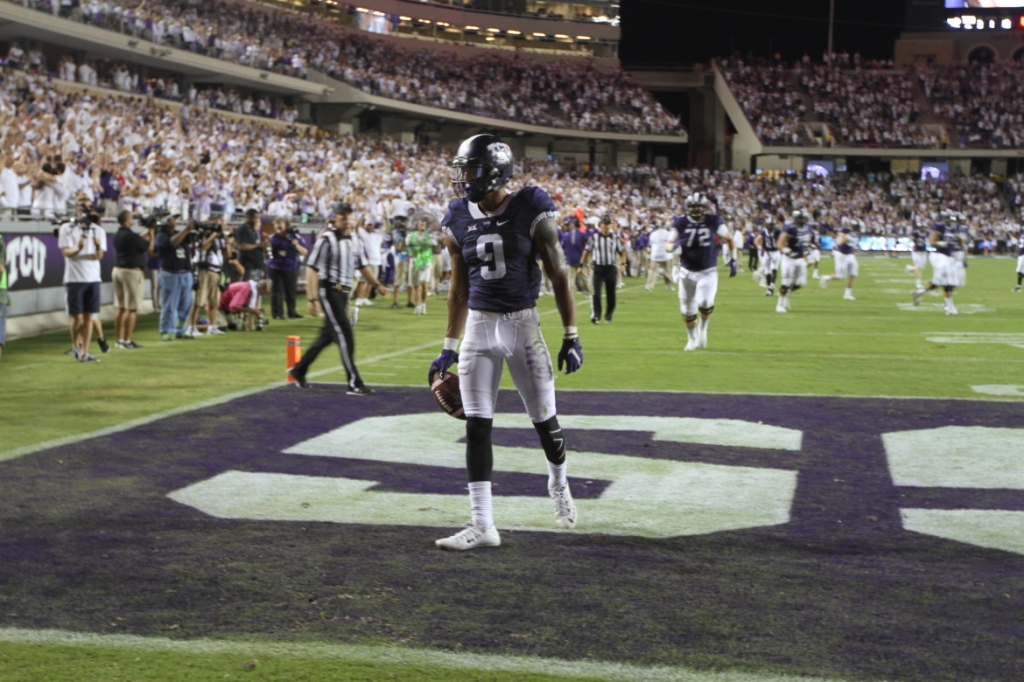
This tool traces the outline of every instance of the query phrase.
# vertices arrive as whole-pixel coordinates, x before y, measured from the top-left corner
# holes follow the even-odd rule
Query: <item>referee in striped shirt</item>
[[[593,262],[593,276],[591,322],[597,325],[600,321],[602,311],[601,294],[601,286],[606,288],[607,308],[604,319],[610,323],[616,306],[616,288],[620,255],[624,250],[622,242],[612,230],[612,218],[606,214],[601,220],[598,233],[592,236],[588,242],[584,256],[584,263]]]
[[[316,285],[308,294],[317,296],[324,313],[324,323],[319,335],[300,360],[288,372],[299,388],[308,388],[306,373],[321,351],[332,343],[338,344],[342,362],[348,378],[348,395],[369,396],[374,392],[363,383],[354,362],[354,338],[347,309],[355,273],[358,269],[366,280],[386,298],[388,291],[375,276],[367,261],[359,240],[352,235],[352,206],[346,202],[338,202],[332,208],[332,226],[321,232],[307,258],[307,265],[316,275],[307,275],[307,281]]]

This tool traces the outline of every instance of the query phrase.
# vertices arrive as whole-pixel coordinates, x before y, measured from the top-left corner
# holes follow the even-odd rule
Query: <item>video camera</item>
[[[223,234],[223,228],[220,223],[214,222],[197,222],[195,224],[195,229],[199,232],[205,233],[208,235],[214,233]]]
[[[147,229],[159,229],[159,223],[166,218],[169,214],[166,210],[158,210],[151,214],[134,214],[135,220],[141,225]]]

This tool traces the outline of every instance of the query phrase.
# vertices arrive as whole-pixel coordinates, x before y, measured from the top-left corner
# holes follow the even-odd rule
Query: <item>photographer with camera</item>
[[[115,254],[115,262],[112,275],[117,313],[115,325],[117,336],[116,349],[135,349],[141,347],[132,340],[137,320],[137,312],[143,300],[145,279],[143,271],[146,263],[148,253],[155,247],[156,219],[146,217],[139,219],[147,232],[147,237],[143,237],[133,231],[135,217],[130,211],[124,210],[119,213],[117,218],[119,227],[113,238]]]
[[[182,338],[191,309],[193,294],[193,277],[190,257],[186,242],[195,224],[190,221],[182,231],[177,230],[177,222],[178,214],[171,214],[160,226],[155,241],[155,249],[160,258],[161,268],[159,277],[161,305],[159,327],[161,341],[172,341],[176,338]]]
[[[244,279],[251,280],[263,280],[264,254],[267,244],[263,236],[259,210],[250,208],[245,213],[245,222],[235,230],[235,237],[236,247],[239,252],[239,261],[245,269]]]
[[[61,225],[58,231],[58,244],[66,260],[63,281],[66,290],[68,314],[71,318],[72,354],[80,363],[98,363],[99,359],[89,353],[95,316],[97,322],[101,303],[101,263],[106,247],[106,233],[99,224],[100,218],[87,205],[79,204],[80,217]],[[109,348],[101,335],[98,340],[102,348]]]
[[[274,220],[274,232],[270,240],[272,255],[267,263],[271,284],[271,300],[272,318],[277,319],[284,319],[284,308],[287,307],[288,318],[297,319],[303,317],[296,311],[296,296],[300,256],[308,255],[308,250],[302,243],[298,230],[290,226],[286,218],[280,217]]]
[[[219,335],[225,333],[216,326],[216,316],[221,294],[220,285],[227,252],[227,245],[224,233],[223,218],[206,223],[195,223],[194,240],[199,242],[195,254],[196,265],[195,278],[195,287],[196,293],[188,327],[183,334],[190,339],[202,334],[196,326],[200,310],[206,308],[209,321],[206,330],[207,335]]]

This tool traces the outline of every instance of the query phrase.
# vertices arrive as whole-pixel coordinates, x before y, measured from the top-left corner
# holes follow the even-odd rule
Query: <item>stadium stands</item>
[[[66,201],[81,190],[94,197],[106,196],[110,206],[144,212],[159,210],[187,213],[191,188],[201,178],[213,196],[212,212],[234,216],[249,208],[280,215],[325,215],[331,202],[342,196],[350,199],[364,219],[385,221],[414,209],[442,213],[451,194],[448,158],[442,151],[367,136],[329,135],[305,126],[283,127],[209,110],[195,110],[185,128],[177,108],[153,99],[68,94],[41,77],[6,71],[0,79],[0,129],[4,129],[5,162],[25,186],[16,200],[5,194],[0,202],[40,217],[62,211]],[[578,206],[588,215],[609,212],[634,225],[664,223],[677,213],[683,197],[696,190],[709,193],[726,219],[737,227],[750,228],[768,211],[784,217],[797,208],[807,208],[822,225],[835,227],[855,217],[886,233],[908,233],[915,218],[932,221],[945,209],[961,208],[976,229],[1011,230],[1000,185],[985,176],[952,176],[945,180],[921,180],[917,175],[886,175],[807,180],[794,175],[772,178],[733,171],[666,171],[651,167],[581,169],[574,167],[520,160],[516,182],[546,187],[568,215]],[[45,177],[40,169],[45,160],[59,155],[67,167],[60,177]],[[104,175],[118,179],[116,193],[101,179]]]
[[[446,58],[429,49],[407,50],[335,22],[254,5],[215,1],[182,3],[171,0],[152,0],[139,5],[122,0],[86,0],[79,8],[65,12],[66,18],[125,33],[159,44],[302,78],[313,68],[372,94],[428,106],[537,125],[598,131],[653,134],[677,134],[683,129],[678,119],[666,112],[651,94],[633,83],[624,70],[605,68],[578,59],[538,62],[502,52],[473,59]],[[45,12],[50,3],[37,0],[18,0]]]
[[[850,62],[849,58],[828,63],[812,63],[807,57],[792,68],[782,64],[746,64],[739,60],[724,60],[721,64],[732,90],[762,142],[770,145],[799,146],[811,144],[804,133],[806,107],[801,105],[801,94],[810,102],[813,119],[828,125],[832,146],[843,147],[1008,149],[1024,146],[1024,107],[1017,93],[1024,87],[1024,67],[1018,62],[945,66],[920,66],[904,69],[894,68],[891,64]]]

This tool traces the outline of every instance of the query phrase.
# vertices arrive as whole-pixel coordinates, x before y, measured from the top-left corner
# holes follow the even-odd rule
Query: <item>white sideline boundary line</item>
[[[467,671],[493,671],[540,674],[562,677],[584,677],[619,682],[642,680],[646,682],[844,682],[839,678],[830,678],[695,670],[679,667],[660,666],[652,667],[596,661],[574,661],[524,656],[443,652],[399,647],[333,644],[296,644],[270,641],[260,642],[239,642],[210,639],[184,640],[126,635],[105,635],[72,632],[52,629],[38,630],[15,628],[0,628],[0,642],[14,644],[61,646],[87,649],[108,648],[137,652],[169,652],[205,655],[230,654],[250,656],[255,659],[271,657],[322,660],[341,660],[372,664],[397,665]]]

